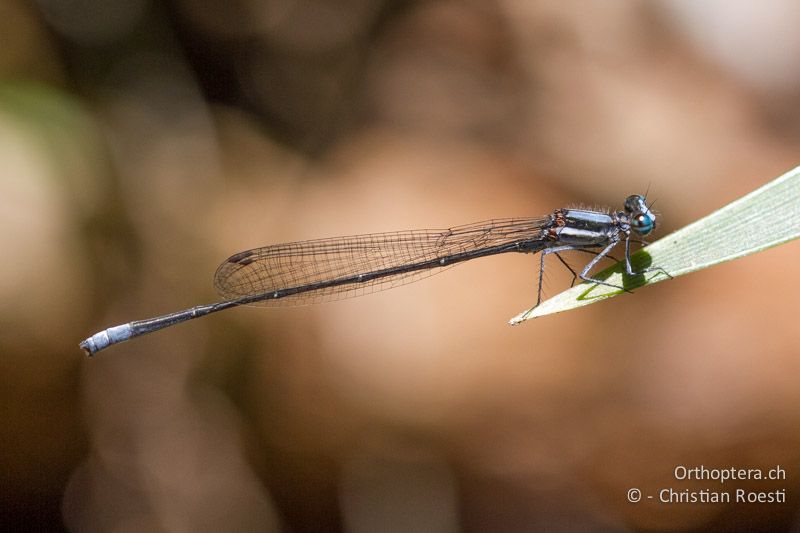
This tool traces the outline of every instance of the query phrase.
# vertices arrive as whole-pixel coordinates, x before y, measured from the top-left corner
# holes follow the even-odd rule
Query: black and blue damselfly
[[[304,305],[357,296],[412,282],[471,259],[510,252],[541,253],[538,278],[537,307],[541,301],[545,257],[553,253],[569,268],[558,253],[575,250],[592,252],[594,256],[579,273],[572,274],[584,281],[625,289],[591,277],[589,272],[623,240],[625,272],[631,276],[654,270],[670,275],[657,267],[635,272],[631,264],[630,253],[631,241],[655,231],[656,217],[642,195],[631,195],[625,201],[622,210],[609,212],[584,209],[562,208],[545,217],[497,219],[440,230],[416,230],[332,238],[266,246],[234,254],[218,267],[213,283],[225,301],[195,307],[163,316],[112,327],[95,334],[79,344],[90,356],[111,345],[170,326],[229,308],[245,305],[277,306],[282,305]]]

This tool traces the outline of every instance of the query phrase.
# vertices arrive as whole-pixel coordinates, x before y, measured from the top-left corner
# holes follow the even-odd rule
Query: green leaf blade
[[[630,256],[635,269],[650,265],[665,269],[673,278],[761,251],[800,238],[800,166],[702,219],[682,228]],[[555,296],[535,308],[524,312],[511,319],[510,324],[515,325],[529,319],[577,308],[606,299],[623,292],[619,289],[591,283],[582,283]],[[609,283],[631,290],[671,278],[656,271],[632,278],[623,274],[624,266],[618,263],[594,276]]]

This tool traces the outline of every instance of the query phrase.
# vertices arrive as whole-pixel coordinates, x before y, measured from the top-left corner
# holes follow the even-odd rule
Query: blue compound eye
[[[654,229],[655,225],[655,221],[652,216],[644,213],[638,213],[631,218],[631,228],[637,233],[642,235],[646,235]]]
[[[644,213],[648,211],[648,208],[645,202],[645,198],[640,195],[632,195],[627,197],[624,204],[624,209],[626,213],[631,214],[639,212]]]

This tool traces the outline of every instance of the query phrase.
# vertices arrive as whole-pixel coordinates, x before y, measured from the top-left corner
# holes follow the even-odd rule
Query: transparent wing
[[[515,250],[502,248],[522,242],[540,241],[541,229],[550,219],[546,217],[498,219],[441,230],[425,230],[370,234],[273,245],[237,253],[221,264],[215,274],[215,287],[225,299],[235,299],[289,290],[291,294],[275,299],[265,299],[252,304],[265,306],[302,305],[351,297],[387,289],[432,275],[469,258]],[[408,268],[409,265],[420,265],[420,269]],[[428,265],[444,259],[444,264]],[[363,274],[364,280],[352,279]]]

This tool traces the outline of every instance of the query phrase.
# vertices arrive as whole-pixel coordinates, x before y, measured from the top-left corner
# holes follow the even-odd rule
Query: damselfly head
[[[631,229],[638,234],[643,235],[647,235],[655,229],[656,225],[656,216],[649,208],[646,203],[645,197],[641,195],[631,195],[625,200],[624,207],[625,212],[629,217]]]

